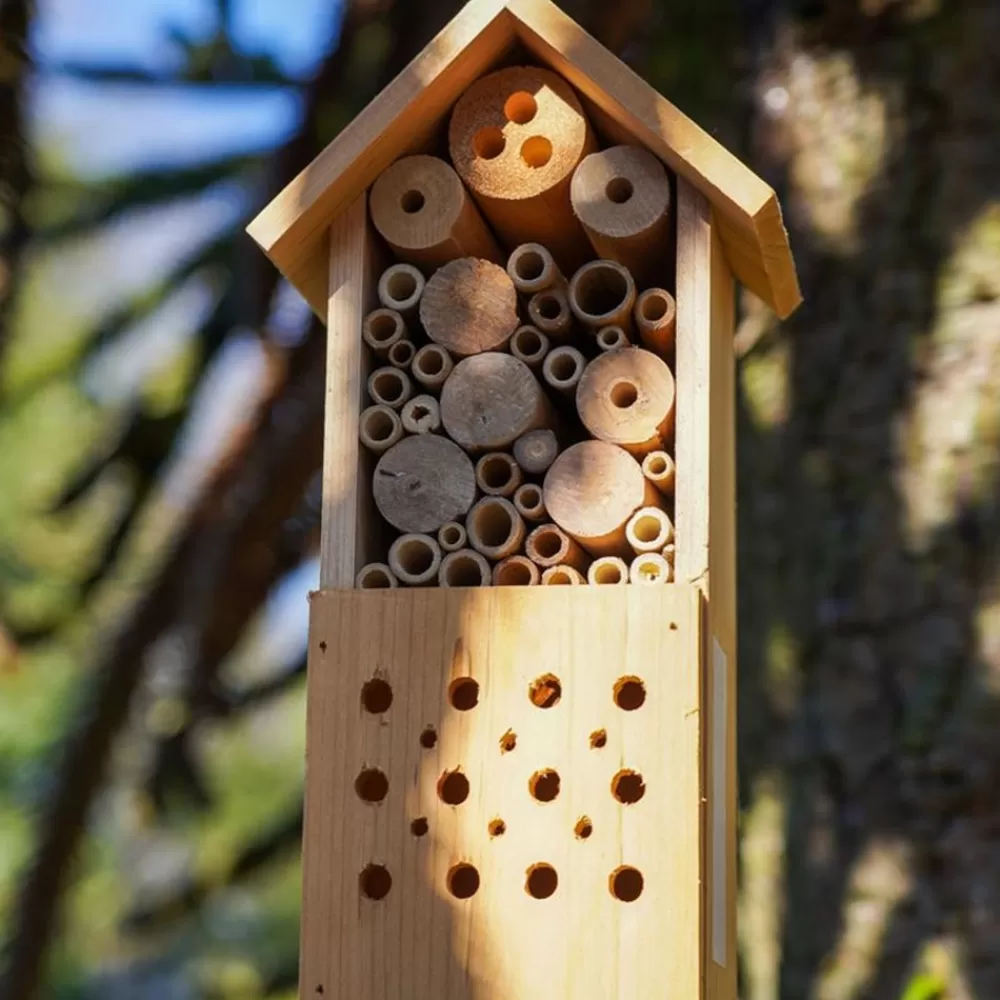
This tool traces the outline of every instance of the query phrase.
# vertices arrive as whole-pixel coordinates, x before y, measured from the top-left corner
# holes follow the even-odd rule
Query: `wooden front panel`
[[[549,1000],[553,998],[691,1000],[702,997],[701,886],[701,594],[694,586],[323,592],[313,598],[310,649],[306,833],[301,997],[316,1000]],[[624,864],[642,873],[642,894],[632,902],[614,898],[610,878]],[[615,776],[626,769],[641,774],[642,798],[624,805],[611,793]],[[552,707],[538,707],[529,696],[531,684],[547,673],[559,679],[559,698]],[[639,707],[635,681],[614,693],[621,679],[641,679],[645,699]],[[634,796],[637,780],[626,775],[618,794]],[[634,891],[634,878],[626,874],[617,886],[624,895]],[[550,897],[551,874],[535,865],[551,865],[559,881]],[[532,796],[532,776],[550,770],[534,788],[547,802]],[[467,781],[467,799],[456,805],[441,800],[460,797]]]

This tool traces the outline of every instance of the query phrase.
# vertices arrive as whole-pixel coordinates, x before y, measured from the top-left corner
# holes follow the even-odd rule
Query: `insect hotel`
[[[736,992],[734,285],[738,279],[784,318],[801,298],[779,206],[772,190],[547,0],[474,0],[252,224],[249,232],[328,325],[321,590],[312,599],[308,696],[308,753],[300,994],[306,1000],[734,1000]]]

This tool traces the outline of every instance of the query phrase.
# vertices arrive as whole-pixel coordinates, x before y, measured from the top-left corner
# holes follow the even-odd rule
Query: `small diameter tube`
[[[441,526],[437,534],[438,543],[444,552],[448,553],[457,551],[465,547],[467,543],[467,535],[465,527],[457,521],[450,521]]]
[[[498,563],[493,569],[492,581],[494,586],[534,586],[540,583],[541,573],[537,565],[523,555],[515,555],[507,558]]]
[[[589,567],[587,577],[589,585],[626,585],[629,581],[629,568],[621,558],[612,556],[605,556],[594,561]]]
[[[526,243],[516,248],[508,259],[507,271],[518,292],[527,298],[553,286],[565,286],[565,280],[550,252],[539,243]]]
[[[398,263],[390,266],[381,276],[378,283],[378,298],[383,307],[397,311],[407,319],[416,316],[425,285],[425,278],[415,266],[404,263]]]
[[[430,344],[422,347],[416,352],[412,362],[411,369],[412,377],[421,385],[428,390],[434,392],[439,392],[452,370],[454,364],[446,349],[437,344]]]
[[[429,584],[436,578],[441,564],[441,551],[435,539],[425,534],[410,533],[402,535],[394,541],[389,551],[389,565],[399,581],[405,585],[415,586]]]
[[[673,358],[675,345],[676,305],[674,297],[663,288],[652,288],[640,293],[635,305],[634,314],[640,339],[645,347],[665,358]]]
[[[571,566],[553,566],[544,570],[541,579],[541,586],[563,585],[577,586],[586,584],[586,580],[580,571]]]
[[[619,326],[607,326],[598,331],[596,338],[597,344],[601,351],[609,351],[629,346],[629,341],[623,329]]]
[[[578,320],[586,327],[597,330],[607,326],[620,326],[626,333],[631,329],[633,308],[636,300],[636,286],[630,272],[622,265],[610,260],[596,260],[586,264],[575,273],[570,283],[568,296],[571,309]]]
[[[580,351],[570,346],[560,346],[551,351],[545,358],[543,364],[543,378],[546,383],[561,394],[573,397],[587,363]]]
[[[529,475],[540,476],[545,473],[558,455],[558,442],[555,434],[551,429],[541,428],[527,432],[517,439],[513,447],[514,457],[524,472]]]
[[[432,396],[424,394],[411,398],[402,406],[401,419],[403,429],[410,434],[418,434],[433,433],[439,430],[441,426],[440,409],[438,400]]]
[[[513,457],[504,452],[490,452],[480,458],[477,463],[475,469],[477,486],[485,495],[494,496],[512,497],[523,480],[522,472]]]
[[[626,524],[626,538],[631,548],[638,554],[649,552],[660,552],[673,538],[673,526],[667,514],[658,507],[646,506],[636,511]]]
[[[485,587],[491,584],[491,570],[488,562],[481,554],[470,549],[464,548],[447,554],[443,557],[438,573],[438,581],[441,587],[447,588],[470,587]]]
[[[670,543],[661,550],[661,554],[673,567],[675,563],[676,547],[675,543]]]
[[[466,524],[469,541],[472,547],[492,561],[499,561],[517,553],[523,544],[525,532],[524,522],[510,501],[501,497],[485,497],[476,503],[467,516]]]
[[[358,573],[356,579],[356,588],[361,590],[374,589],[384,589],[397,588],[399,583],[396,577],[388,565],[382,563],[375,562],[365,565]]]
[[[368,380],[368,393],[375,404],[383,405],[395,410],[399,410],[412,394],[413,389],[411,380],[405,371],[392,367],[387,366],[376,369],[370,376]]]
[[[399,415],[386,405],[374,405],[365,409],[361,414],[359,420],[359,437],[363,446],[373,453],[379,455],[385,452],[403,437],[403,428]]]
[[[509,344],[510,353],[522,361],[533,371],[539,370],[550,348],[550,340],[546,335],[533,326],[525,325],[518,328],[513,335]]]
[[[379,358],[386,358],[391,347],[396,343],[406,338],[407,330],[405,322],[401,314],[394,309],[380,308],[367,315],[363,322],[363,340]]]
[[[564,290],[559,288],[549,288],[532,297],[528,305],[528,311],[531,324],[554,340],[566,340],[572,334],[573,320],[570,305]]]
[[[415,355],[416,349],[411,341],[403,339],[398,341],[390,347],[387,357],[391,366],[404,370],[409,369]]]
[[[526,521],[533,522],[544,521],[547,515],[544,503],[542,486],[529,483],[520,485],[514,495],[513,502],[518,512]]]
[[[673,568],[661,554],[652,552],[637,555],[631,565],[629,572],[630,583],[638,585],[665,584],[673,581]]]
[[[661,493],[665,496],[672,496],[674,492],[675,478],[675,464],[671,456],[663,450],[656,450],[645,456],[642,462],[642,470],[645,477]]]
[[[549,523],[537,527],[529,534],[525,546],[525,552],[529,559],[544,568],[556,566],[570,566],[581,570],[586,569],[590,559],[578,544],[574,541],[557,525]]]

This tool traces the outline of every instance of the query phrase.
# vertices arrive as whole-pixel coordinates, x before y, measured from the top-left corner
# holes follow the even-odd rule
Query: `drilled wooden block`
[[[313,599],[309,683],[309,736],[301,997],[331,1000],[536,1000],[543,998],[697,1000],[702,983],[701,688],[701,595],[693,586],[602,588],[512,588],[319,593]]]

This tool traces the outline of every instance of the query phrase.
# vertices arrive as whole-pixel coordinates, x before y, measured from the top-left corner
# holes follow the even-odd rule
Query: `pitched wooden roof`
[[[327,251],[325,235],[331,220],[344,210],[397,158],[425,147],[455,101],[474,80],[497,65],[517,43],[566,78],[583,97],[597,128],[616,142],[641,142],[703,193],[713,205],[729,264],[739,280],[785,318],[802,299],[777,196],[762,180],[548,0],[471,0],[443,31],[250,224],[247,231],[324,320],[327,294]]]

